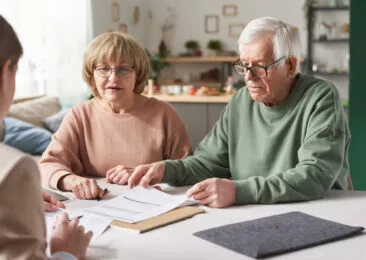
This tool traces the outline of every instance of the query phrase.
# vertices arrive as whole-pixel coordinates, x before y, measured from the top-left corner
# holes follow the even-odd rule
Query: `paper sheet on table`
[[[182,206],[192,205],[197,203],[194,199],[190,199],[183,195],[175,196],[167,194],[151,187],[149,188],[144,188],[139,186],[127,191],[118,197],[103,203],[97,206],[86,209],[84,209],[86,215],[94,214],[108,218],[112,220],[117,220],[130,223],[135,223],[161,214]]]
[[[110,219],[96,216],[92,216],[88,215],[89,216],[84,216],[79,220],[79,224],[85,227],[85,231],[92,231],[93,235],[91,241],[92,242],[102,234],[107,228],[110,225],[111,221]],[[46,213],[45,216],[46,222],[47,242],[49,242],[52,230],[53,223],[56,216],[57,215],[63,213],[60,211],[53,213]]]

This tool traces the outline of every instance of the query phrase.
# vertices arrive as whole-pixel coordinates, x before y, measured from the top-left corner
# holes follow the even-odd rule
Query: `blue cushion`
[[[37,127],[33,125],[17,119],[9,117],[6,117],[3,121],[5,129],[4,143],[8,145],[16,148],[26,153],[37,155],[42,154],[49,144],[51,140],[52,134],[48,131],[44,129]]]

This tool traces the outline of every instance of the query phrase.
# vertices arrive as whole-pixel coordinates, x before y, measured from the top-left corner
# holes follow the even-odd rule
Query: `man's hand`
[[[56,199],[56,197],[46,192],[42,192],[44,204],[44,210],[47,212],[54,212],[58,210],[58,208],[65,208],[65,205],[61,202]]]
[[[62,213],[56,217],[51,235],[50,242],[50,248],[51,254],[58,252],[67,252],[73,255],[78,259],[84,259],[86,254],[87,248],[90,242],[91,238],[93,234],[91,231],[85,233],[84,227],[79,224],[77,217],[70,221],[66,213]]]
[[[76,196],[79,199],[90,199],[103,198],[104,194],[104,192],[102,188],[100,188],[95,179],[90,179],[82,177],[77,175],[72,174],[64,177],[60,180],[60,189],[68,191],[72,191]]]
[[[186,192],[186,196],[191,197],[197,200],[200,204],[215,208],[221,208],[229,206],[235,203],[236,197],[236,191],[234,181],[226,179],[210,178],[194,185],[193,187]]]
[[[133,188],[135,186],[140,185],[144,187],[146,187],[149,185],[153,185],[161,182],[163,179],[165,172],[165,163],[164,161],[160,161],[155,163],[137,166],[134,171],[128,180],[128,186],[129,188]]]
[[[134,170],[134,168],[122,166],[123,165],[119,165],[107,171],[105,180],[107,183],[111,183],[123,185],[127,184],[129,178],[133,172]]]

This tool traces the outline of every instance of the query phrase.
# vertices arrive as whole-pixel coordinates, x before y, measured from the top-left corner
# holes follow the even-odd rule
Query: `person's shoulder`
[[[160,100],[154,97],[143,97],[147,99],[145,109],[150,109],[152,108],[157,109],[163,112],[170,113],[175,113],[176,111],[173,105],[165,101]]]
[[[0,144],[0,182],[6,175],[6,174],[16,167],[17,165],[24,164],[26,165],[26,168],[33,169],[38,169],[38,167],[36,161],[30,156],[12,147],[8,146],[4,144]]]
[[[245,86],[240,89],[234,94],[232,96],[229,101],[229,105],[232,106],[236,106],[246,104],[250,104],[252,101],[250,94],[247,88]]]
[[[325,98],[327,97],[336,100],[340,99],[340,95],[338,90],[334,84],[330,81],[326,79],[316,77],[307,75],[301,75],[299,79],[301,86],[302,87],[306,90],[305,92],[305,96],[312,99]]]

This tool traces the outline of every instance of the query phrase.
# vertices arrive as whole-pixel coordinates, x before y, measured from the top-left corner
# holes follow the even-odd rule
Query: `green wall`
[[[351,132],[351,141],[349,157],[350,161],[350,170],[355,190],[366,190],[366,0],[351,0],[350,27],[350,76],[349,99],[349,120]]]

